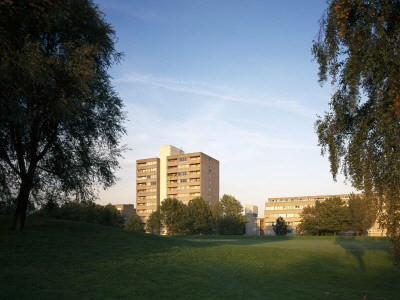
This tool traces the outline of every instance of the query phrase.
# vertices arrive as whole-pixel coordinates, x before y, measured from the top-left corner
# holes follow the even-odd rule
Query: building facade
[[[260,235],[260,229],[258,220],[257,215],[258,217],[258,206],[252,205],[245,205],[245,209],[246,225],[246,235]]]
[[[152,212],[156,210],[160,203],[160,158],[150,158],[146,159],[137,160],[136,165],[137,174],[136,189],[136,213],[142,220],[145,224],[147,219]]]
[[[304,207],[309,206],[314,206],[317,200],[324,201],[329,198],[338,197],[344,202],[348,202],[350,195],[348,194],[342,194],[338,195],[327,195],[311,196],[291,197],[269,198],[265,205],[264,217],[265,221],[264,226],[264,235],[274,235],[273,226],[277,218],[282,217],[286,222],[289,227],[290,234],[294,235],[297,234],[297,227],[299,224],[301,219],[300,215]],[[385,235],[385,231],[379,228],[378,224],[375,225],[367,231],[370,236],[378,236]]]
[[[189,153],[185,154],[184,151],[168,144],[167,146],[160,146],[160,158],[142,159],[137,161],[137,194],[136,198],[137,206],[137,213],[145,224],[150,214],[157,209],[162,201],[167,198],[175,198],[186,204],[191,200],[197,197],[202,197],[206,202],[213,203],[219,200],[219,161],[201,152]]]
[[[121,214],[126,222],[132,215],[136,214],[136,209],[135,209],[133,204],[115,204],[117,205],[112,205],[117,208],[117,209]]]

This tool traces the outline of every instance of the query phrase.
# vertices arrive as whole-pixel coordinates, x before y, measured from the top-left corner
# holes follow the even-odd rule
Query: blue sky
[[[244,204],[259,205],[259,213],[263,216],[263,207],[268,197],[294,196],[349,193],[355,191],[350,185],[346,185],[342,176],[335,184],[330,173],[328,159],[321,156],[314,127],[317,116],[327,111],[332,89],[327,83],[322,88],[317,81],[318,65],[312,61],[311,48],[319,29],[319,20],[326,6],[325,1],[317,0],[298,1],[234,0],[95,0],[105,17],[115,30],[118,40],[115,48],[125,54],[123,61],[110,70],[115,88],[119,95],[123,99],[129,120],[126,124],[128,133],[123,142],[131,149],[125,156],[117,175],[120,179],[114,187],[100,193],[100,203],[135,203],[136,159],[158,156],[159,146],[169,144],[182,148],[187,153],[200,151],[220,160],[220,194],[232,194]]]

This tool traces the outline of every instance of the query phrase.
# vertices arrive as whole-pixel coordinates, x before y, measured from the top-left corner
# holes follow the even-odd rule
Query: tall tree
[[[358,195],[351,194],[348,202],[350,229],[355,231],[358,237],[360,232],[363,233],[374,225],[377,215],[376,211],[376,207],[373,198],[368,198],[364,199]]]
[[[28,204],[51,188],[56,189],[59,195],[63,195],[69,198],[72,194],[79,199],[86,199],[93,194],[93,184],[108,187],[114,183],[115,179],[113,172],[118,166],[117,158],[121,155],[120,137],[124,133],[122,103],[113,90],[107,70],[121,56],[114,48],[115,34],[110,25],[106,23],[101,12],[90,0],[7,0],[0,3],[0,199],[15,199],[16,207],[12,229],[23,230]]]
[[[240,202],[234,196],[226,194],[225,194],[221,197],[220,201],[222,208],[223,214],[226,215],[233,216],[237,216],[241,215],[243,211],[243,207]]]
[[[319,232],[324,233],[333,233],[335,237],[336,234],[342,231],[345,231],[349,229],[349,216],[348,209],[344,201],[343,201],[338,197],[332,197],[334,198],[329,198],[324,201],[316,201],[315,206],[317,214],[317,228]]]
[[[309,206],[304,207],[301,213],[300,214],[300,219],[301,217],[300,223],[297,227],[296,230],[301,234],[305,234],[318,235],[322,234],[318,228],[318,220],[317,211],[315,206],[311,206],[307,205]]]
[[[188,222],[187,227],[189,232],[195,234],[207,234],[211,233],[212,229],[213,218],[211,208],[208,202],[206,202],[202,197],[198,197],[188,202]]]
[[[243,207],[240,202],[233,196],[226,194],[224,194],[218,202],[212,205],[212,213],[214,218],[216,230],[219,234],[245,234],[245,227],[246,219],[244,215],[242,215]]]
[[[160,213],[163,226],[166,230],[168,235],[180,234],[184,234],[187,230],[188,210],[187,206],[180,201],[174,198],[168,198],[161,202],[160,209]]]
[[[380,224],[387,229],[387,234],[392,242],[393,263],[400,266],[400,17],[400,2],[396,0],[329,0],[327,9],[321,21],[320,35],[313,45],[313,53],[319,65],[319,78],[321,83],[330,78],[335,91],[330,102],[331,110],[316,122],[316,128],[323,154],[328,153],[334,180],[341,166],[345,176],[353,186],[369,195],[377,194],[381,211]]]
[[[338,197],[332,197],[334,198],[329,198],[324,201],[316,201],[314,206],[308,206],[304,208],[301,214],[301,222],[296,229],[302,234],[306,234],[319,235],[328,233],[332,233],[335,235],[339,232],[349,230],[349,211],[345,203]]]
[[[152,212],[147,220],[146,227],[146,232],[159,235],[161,234],[162,226],[162,221],[161,217],[160,206],[157,210]]]

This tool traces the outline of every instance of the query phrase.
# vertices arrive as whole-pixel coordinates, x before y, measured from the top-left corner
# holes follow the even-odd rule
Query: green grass
[[[287,237],[186,236],[182,237],[160,237],[134,233],[111,227],[39,218],[28,218],[25,232],[18,234],[9,232],[10,217],[0,216],[0,299],[194,299],[358,299],[365,290],[369,299],[400,299],[400,271],[392,267],[390,260],[390,246],[384,238]]]

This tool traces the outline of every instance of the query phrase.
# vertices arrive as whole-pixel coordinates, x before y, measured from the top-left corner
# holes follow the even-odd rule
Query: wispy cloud
[[[310,118],[315,118],[317,112],[308,108],[295,100],[291,100],[268,97],[263,98],[251,96],[244,95],[235,89],[230,87],[203,82],[183,80],[144,74],[133,72],[115,80],[118,83],[138,83],[150,85],[176,92],[188,93],[215,98],[227,101],[242,103],[249,105],[268,107],[279,109]]]

